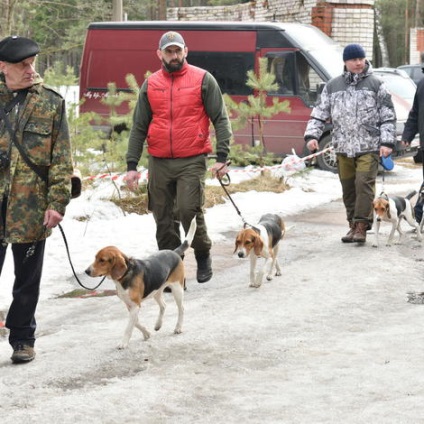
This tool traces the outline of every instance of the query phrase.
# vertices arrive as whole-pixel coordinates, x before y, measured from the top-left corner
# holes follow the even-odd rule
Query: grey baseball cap
[[[174,45],[184,49],[185,45],[185,43],[183,37],[179,33],[172,31],[170,31],[164,34],[163,34],[160,40],[159,45],[159,49],[162,50],[172,45]]]

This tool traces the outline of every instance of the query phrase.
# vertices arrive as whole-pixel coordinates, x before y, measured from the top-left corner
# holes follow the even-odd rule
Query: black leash
[[[228,191],[226,187],[230,185],[231,181],[230,177],[228,173],[221,177],[219,175],[217,171],[217,178],[220,184],[224,191],[236,210],[237,213],[240,217],[244,224],[244,228],[248,226],[253,228],[253,229],[257,230],[256,227],[248,223],[243,217],[239,209],[232,198]],[[223,164],[223,166],[219,169],[221,169],[225,166],[231,165],[229,160],[227,163]]]
[[[99,283],[99,284],[92,288],[89,288],[83,285],[79,279],[76,273],[72,262],[68,245],[66,237],[63,229],[61,225],[59,223],[58,225],[59,229],[61,232],[64,242],[69,262],[75,278],[80,286],[85,289],[91,291],[96,290],[104,281],[106,277],[104,276],[102,280]]]

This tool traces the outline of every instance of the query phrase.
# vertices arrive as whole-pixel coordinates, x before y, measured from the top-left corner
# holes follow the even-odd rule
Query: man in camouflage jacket
[[[3,266],[7,245],[11,244],[15,267],[15,280],[13,288],[13,300],[6,319],[6,327],[10,330],[9,341],[14,351],[11,359],[15,363],[31,361],[34,357],[34,350],[36,323],[35,312],[38,301],[44,254],[45,240],[51,233],[52,229],[62,220],[71,196],[71,187],[70,178],[73,170],[70,141],[64,99],[56,92],[42,84],[42,79],[34,71],[35,58],[39,51],[38,45],[30,39],[15,36],[3,39],[0,43],[0,108],[6,109],[7,119],[2,113],[0,124],[0,189],[1,193],[0,246],[0,273]],[[16,146],[16,142],[21,146],[29,160],[39,169],[47,172],[47,179],[40,177],[28,164]],[[11,102],[15,99],[21,99],[10,109]],[[10,129],[16,134],[12,138]],[[8,118],[10,126],[6,124]]]
[[[345,47],[343,55],[345,70],[343,74],[329,81],[324,88],[319,102],[312,111],[305,133],[308,150],[316,151],[326,123],[331,121],[333,125],[332,142],[337,157],[338,171],[343,193],[343,199],[350,231],[341,240],[346,243],[357,242],[362,243],[366,241],[366,231],[371,228],[373,217],[372,201],[375,195],[375,183],[378,171],[379,156],[389,156],[395,146],[396,136],[396,115],[390,94],[381,80],[373,75],[371,65],[365,58],[365,50],[359,44],[351,44]]]

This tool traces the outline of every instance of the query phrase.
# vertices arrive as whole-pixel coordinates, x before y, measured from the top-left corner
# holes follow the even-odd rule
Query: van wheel
[[[337,160],[336,155],[333,150],[328,152],[327,152],[316,157],[316,161],[317,165],[320,169],[332,172],[337,174]],[[331,147],[332,143],[331,136],[329,135],[325,135],[318,144],[321,151],[329,147]]]

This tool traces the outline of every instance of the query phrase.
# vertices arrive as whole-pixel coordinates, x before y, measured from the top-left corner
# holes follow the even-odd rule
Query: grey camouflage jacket
[[[44,214],[47,209],[52,209],[64,215],[66,207],[70,200],[71,185],[70,180],[73,169],[70,139],[64,101],[61,95],[52,89],[45,86],[41,79],[30,88],[23,105],[15,107],[8,115],[12,126],[16,131],[16,137],[32,162],[39,166],[48,167],[48,180],[47,184],[27,165],[10,139],[10,135],[1,119],[0,124],[0,153],[6,153],[10,159],[10,166],[0,169],[0,203],[7,196],[7,203],[4,217],[6,225],[0,220],[0,238],[9,243],[29,243],[46,238],[51,234],[51,230],[45,230],[43,226]],[[7,103],[13,98],[13,94],[4,83],[4,76],[0,73],[0,107],[4,108]]]
[[[336,153],[352,157],[367,153],[378,152],[381,145],[395,149],[396,139],[396,115],[390,94],[381,80],[372,74],[372,66],[367,62],[364,72],[360,74],[353,74],[345,70],[341,76],[334,78],[327,83],[323,90],[320,100],[313,109],[304,136],[306,142],[311,139],[320,139],[323,133],[326,122],[333,123],[332,142]]]

